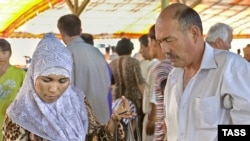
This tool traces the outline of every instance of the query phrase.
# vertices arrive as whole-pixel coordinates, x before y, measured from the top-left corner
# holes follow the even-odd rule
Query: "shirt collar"
[[[214,51],[216,50],[207,43],[205,43],[205,47],[203,55],[200,69],[209,69],[216,68],[218,67],[216,62],[215,59],[215,54]]]

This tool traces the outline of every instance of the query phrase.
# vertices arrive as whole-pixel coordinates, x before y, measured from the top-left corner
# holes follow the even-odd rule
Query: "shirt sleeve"
[[[250,63],[249,65],[245,65],[233,70],[231,75],[225,76],[224,86],[223,84],[222,87],[222,93],[230,95],[232,104],[232,108],[230,111],[230,113],[233,125],[234,124],[250,124],[250,119],[249,121],[250,115],[250,89],[249,83],[250,79]],[[225,104],[224,107],[225,109]]]

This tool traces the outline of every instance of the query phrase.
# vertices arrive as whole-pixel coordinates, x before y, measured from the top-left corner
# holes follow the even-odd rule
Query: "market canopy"
[[[91,33],[97,38],[119,38],[125,36],[132,38],[136,38],[140,35],[146,33],[152,24],[154,24],[163,3],[181,2],[193,7],[200,15],[202,19],[204,31],[205,35],[210,27],[210,26],[218,22],[223,22],[233,27],[234,31],[234,38],[250,38],[250,0],[164,0],[89,0],[0,0],[0,37],[11,38],[41,38],[44,33],[51,32],[58,34],[57,21],[62,15],[73,13],[78,14],[82,22],[83,32]]]

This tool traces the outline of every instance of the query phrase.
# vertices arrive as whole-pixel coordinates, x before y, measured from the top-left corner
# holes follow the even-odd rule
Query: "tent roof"
[[[123,36],[127,36],[131,38],[136,38],[140,35],[146,33],[150,27],[155,21],[161,9],[161,0],[90,0],[86,7],[79,16],[82,21],[83,32],[91,33],[97,38],[119,38]],[[72,13],[71,9],[68,5],[69,1],[73,3],[77,1],[79,6],[84,0],[23,0],[0,0],[0,37],[17,38],[40,38],[44,33],[51,32],[58,34],[58,30],[56,25],[57,21],[62,15]],[[194,4],[194,2],[199,2],[193,7],[201,16],[203,23],[204,33],[206,34],[211,25],[215,24],[217,22],[223,22],[233,27],[234,31],[234,38],[250,38],[250,0],[186,0],[186,4],[189,5]],[[168,0],[171,2],[181,1],[179,0]]]

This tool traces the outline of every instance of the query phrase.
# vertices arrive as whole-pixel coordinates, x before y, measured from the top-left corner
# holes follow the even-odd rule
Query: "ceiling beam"
[[[173,2],[173,0],[172,1],[170,0],[161,0],[161,9],[163,9],[167,6],[168,6],[170,1]],[[202,0],[196,0],[189,6],[193,8],[198,5],[201,1]],[[176,3],[180,3],[187,4],[186,1],[187,0],[175,0]]]
[[[200,4],[201,0],[197,0],[193,2],[193,3],[189,6],[193,8],[199,4]]]
[[[52,7],[58,3],[62,1],[63,0],[50,0],[49,2],[45,1],[43,1],[40,3],[39,3],[26,11],[12,23],[2,32],[0,34],[1,37],[9,37],[14,31],[15,33],[15,29],[16,29],[24,24],[28,21],[38,15],[36,14],[39,13],[40,13]]]
[[[161,10],[162,10],[167,6],[169,5],[169,0],[161,0]]]
[[[70,1],[72,0],[65,0],[65,1],[72,13],[73,14],[78,15],[76,16],[80,16],[80,15],[90,1],[91,0],[86,0],[82,1],[82,2],[79,7],[78,1],[79,3],[79,0],[74,0],[74,4]]]
[[[65,0],[66,3],[73,14],[74,14],[74,6],[71,1],[72,0]]]
[[[130,33],[122,32],[120,33],[114,33],[98,34],[93,34],[95,40],[96,39],[119,39],[123,37],[126,37],[132,39],[138,39],[142,34],[146,34],[144,33]],[[44,32],[43,34],[35,34],[23,32],[14,32],[10,34],[9,34],[8,38],[41,38],[44,36]],[[233,39],[248,39],[250,38],[250,34],[235,34],[234,36],[233,34]],[[60,40],[61,38],[61,37],[59,33],[54,33]],[[207,35],[203,35],[205,39],[206,36]]]
[[[91,0],[84,0],[81,4],[78,10],[77,16],[78,15],[79,16],[85,8],[90,1]]]

